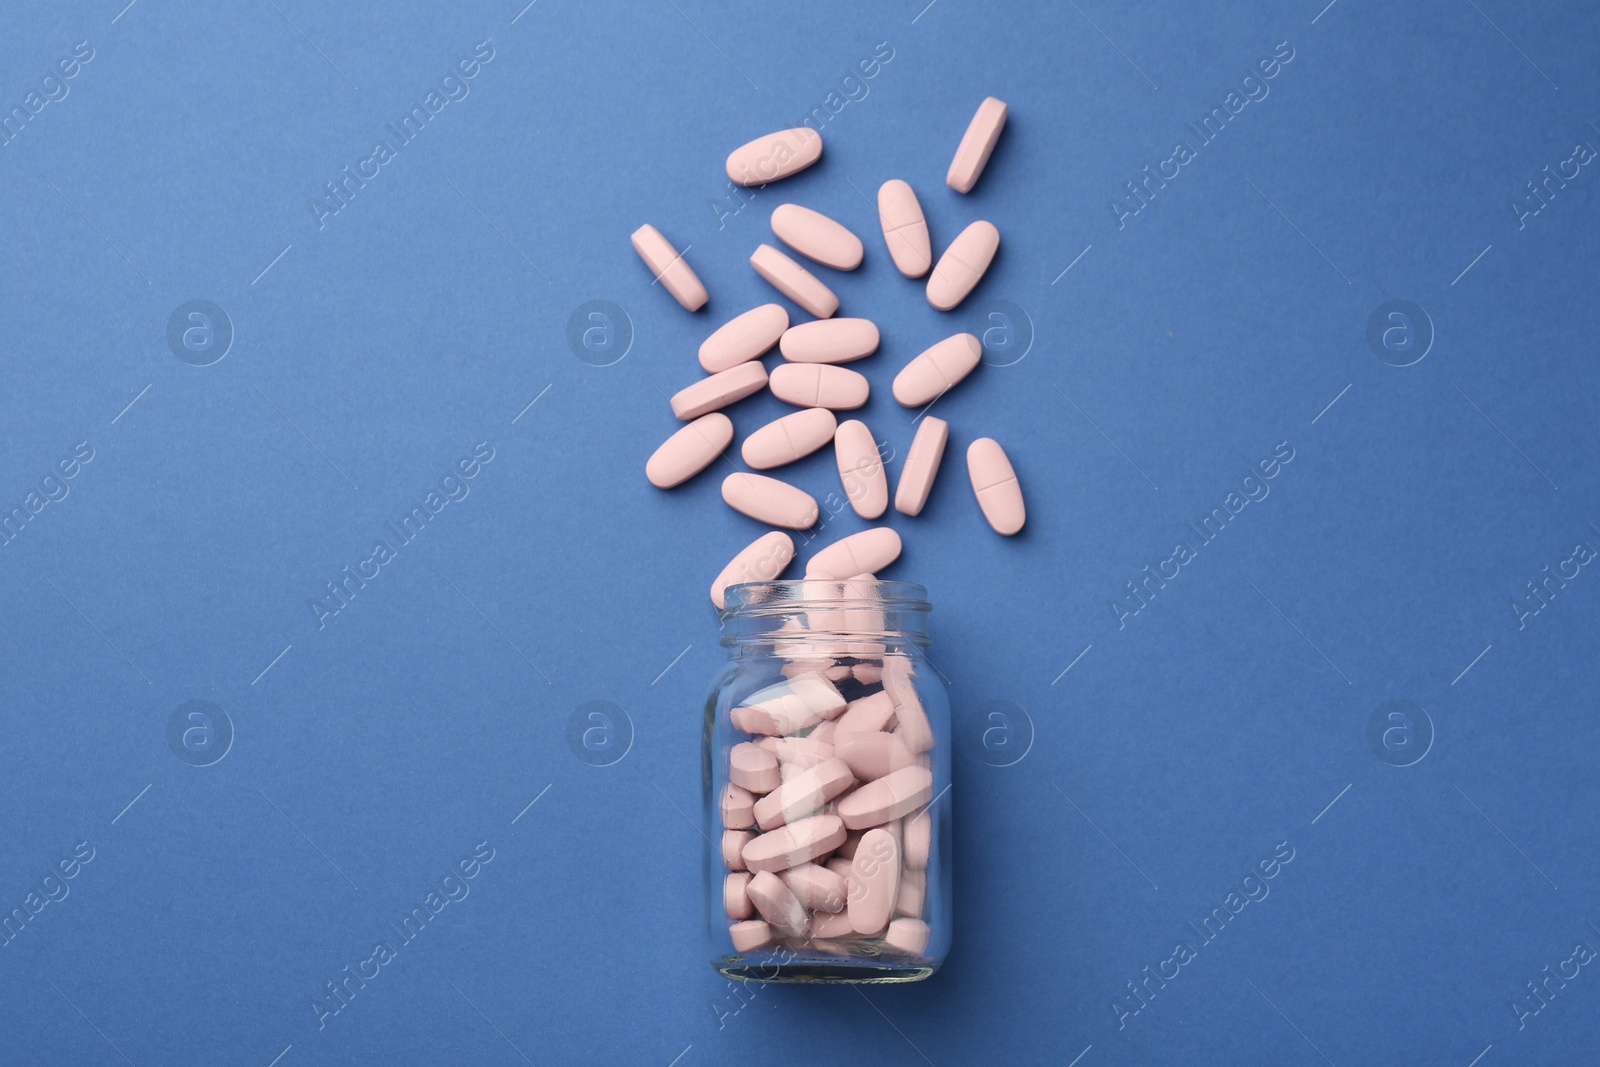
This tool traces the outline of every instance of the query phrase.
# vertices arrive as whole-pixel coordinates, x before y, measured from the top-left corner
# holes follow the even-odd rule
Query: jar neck
[[[821,655],[837,649],[840,639],[852,639],[858,652],[868,651],[861,643],[867,642],[885,652],[908,652],[928,645],[926,591],[918,584],[867,579],[825,580],[798,580],[751,583],[730,587],[722,616],[723,644],[737,654],[783,653],[792,654],[813,648]]]

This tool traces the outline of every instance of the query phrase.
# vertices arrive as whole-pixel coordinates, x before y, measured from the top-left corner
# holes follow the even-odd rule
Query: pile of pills
[[[727,755],[727,786],[720,798],[725,905],[734,951],[744,953],[775,944],[841,954],[922,953],[931,939],[924,912],[932,834],[934,734],[916,689],[913,661],[869,641],[817,646],[802,636],[842,632],[851,637],[884,632],[883,613],[845,607],[790,620],[783,681],[745,697],[729,710],[729,722],[744,736]],[[751,471],[772,471],[832,444],[846,500],[862,519],[880,520],[891,505],[890,485],[875,437],[864,421],[837,417],[868,402],[868,378],[846,366],[878,351],[880,329],[866,318],[834,317],[841,303],[827,284],[779,247],[762,243],[749,263],[773,288],[813,318],[793,324],[784,305],[771,302],[737,315],[710,334],[697,353],[704,376],[670,398],[674,415],[686,423],[648,458],[646,477],[663,490],[684,483],[725,454],[736,434],[723,409],[764,389],[799,409],[747,434],[739,452]],[[972,221],[935,260],[929,227],[913,187],[895,178],[879,187],[878,208],[884,243],[898,272],[911,280],[927,276],[926,299],[938,311],[956,309],[980,282],[998,250],[1000,233],[988,220]],[[729,585],[778,579],[795,557],[790,531],[812,528],[821,513],[813,495],[770,474],[736,470],[722,481],[723,501],[743,514],[776,528],[744,548],[715,576],[709,595],[720,610]],[[864,262],[865,245],[848,227],[808,207],[783,203],[770,216],[774,237],[797,255],[828,270],[854,271]],[[892,395],[903,407],[924,409],[970,374],[982,360],[982,343],[971,333],[957,333],[926,348],[894,376]],[[1023,528],[1026,512],[1017,474],[999,442],[982,436],[967,446],[968,473],[978,505],[993,530],[1009,536]],[[756,138],[727,157],[727,177],[742,186],[766,185],[805,170],[822,157],[822,135],[801,127]],[[840,582],[847,603],[855,580],[869,580],[901,555],[900,534],[884,525],[836,540],[807,561],[805,578]],[[951,434],[947,421],[923,414],[891,498],[896,511],[916,517],[927,502]],[[706,305],[708,290],[662,233],[646,224],[632,234],[632,244],[657,282],[691,313]],[[1006,123],[1007,105],[990,97],[977,109],[955,153],[945,183],[962,195],[973,190]],[[769,372],[761,359],[776,347],[783,360]]]

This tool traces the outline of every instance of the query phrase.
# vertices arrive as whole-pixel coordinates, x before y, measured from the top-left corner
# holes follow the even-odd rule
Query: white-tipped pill
[[[737,554],[718,575],[711,585],[710,596],[714,606],[720,610],[726,606],[725,593],[729,586],[751,582],[771,581],[777,578],[793,558],[795,550],[792,537],[780,531],[772,531],[759,538]]]
[[[860,517],[871,520],[880,518],[887,509],[889,496],[888,482],[876,440],[868,427],[860,420],[848,420],[839,424],[835,432],[834,441],[837,465],[846,497]]]
[[[797,363],[837,364],[855,361],[871,355],[877,350],[880,340],[879,328],[870,320],[858,318],[830,318],[799,324],[783,333],[779,346],[784,359]]]
[[[739,723],[746,732],[777,736],[792,734],[810,727],[838,713],[847,704],[836,687],[822,675],[809,673],[769,686],[746,697],[734,711],[740,712]]]
[[[911,813],[926,804],[933,796],[933,778],[931,770],[914,764],[860,786],[836,802],[835,811],[848,829],[865,829],[883,824]],[[746,863],[750,862],[749,845],[745,851]]]
[[[944,339],[919,354],[898,373],[893,383],[893,393],[897,401],[906,407],[922,407],[966,377],[982,360],[982,344],[972,333],[960,333]]]
[[[722,487],[722,497],[730,507],[751,518],[770,525],[799,530],[807,529],[814,525],[819,515],[819,508],[815,499],[804,491],[772,477],[736,471],[725,478]]]
[[[698,356],[701,366],[707,373],[714,374],[760,357],[771,349],[789,326],[789,315],[781,304],[768,303],[742,313],[721,326],[701,344]]]
[[[692,312],[704,306],[708,298],[706,289],[684,259],[658,230],[646,223],[630,236],[633,246],[652,274],[684,308]]]
[[[862,374],[845,367],[822,364],[798,364],[784,363],[774,368],[769,379],[769,387],[774,396],[787,403],[803,407],[822,407],[837,411],[858,409],[867,402],[870,392],[869,382]]]
[[[814,210],[795,204],[784,204],[775,209],[771,217],[771,227],[775,236],[795,251],[820,264],[841,271],[854,271],[860,264],[864,255],[864,244],[853,232],[835,220]]]
[[[782,782],[776,756],[753,742],[742,742],[733,746],[729,755],[729,778],[731,782],[753,793],[767,794],[778,788]]]
[[[724,888],[724,903],[726,913],[729,919],[737,921],[749,919],[753,913],[753,905],[746,891],[752,876],[746,871],[731,872],[725,877]]]
[[[1005,102],[989,96],[980,105],[969,124],[955,154],[947,174],[947,186],[960,193],[965,194],[972,190],[985,167],[1005,125],[1008,110]]]
[[[832,411],[824,408],[809,408],[779,418],[751,433],[743,443],[741,453],[746,464],[758,470],[765,470],[791,463],[817,450],[832,440],[838,422]]]
[[[731,181],[742,186],[759,186],[791,176],[811,166],[822,156],[823,144],[820,134],[805,126],[763,135],[735,149],[726,160],[726,173]]]
[[[817,552],[807,564],[805,574],[807,579],[840,580],[867,573],[874,573],[894,562],[902,551],[902,539],[896,531],[887,527],[880,527],[853,534],[836,541]]]
[[[744,848],[743,855],[747,868],[752,871],[782,871],[799,864],[810,862],[833,851],[845,840],[846,829],[839,815],[822,814],[790,823],[755,837]]]
[[[746,953],[770,944],[773,939],[772,928],[764,921],[752,919],[734,923],[730,927],[730,936],[735,952]]]
[[[959,305],[975,288],[989,267],[999,247],[1000,234],[991,222],[980,220],[972,223],[958,235],[932,269],[927,285],[927,299],[937,310],[948,311]]]
[[[647,462],[646,469],[647,480],[659,488],[668,489],[680,484],[697,474],[717,458],[732,442],[734,430],[731,420],[719,412],[711,412],[682,427],[658,447]]]
[[[923,211],[912,187],[903,180],[895,179],[883,183],[877,195],[880,221],[886,244],[897,269],[907,278],[919,278],[926,274],[932,265],[931,239]]]
[[[838,298],[827,286],[794,260],[771,245],[761,244],[750,258],[750,264],[770,285],[819,320],[829,318],[837,311],[839,304]]]
[[[1013,467],[1001,445],[991,438],[979,438],[969,446],[967,456],[969,475],[976,497],[986,519],[995,531],[1008,536],[1019,532],[1025,523],[1026,513],[1023,495]]]
[[[948,440],[948,423],[934,416],[924,416],[909,448],[898,482],[894,501],[896,509],[905,515],[916,516],[924,508],[940,465]]]
[[[767,383],[767,371],[760,362],[748,362],[702,379],[674,394],[670,402],[675,415],[682,420],[692,420],[745,398],[761,390]]]

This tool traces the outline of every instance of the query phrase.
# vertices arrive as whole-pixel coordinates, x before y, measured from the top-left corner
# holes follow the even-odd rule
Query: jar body
[[[711,963],[724,975],[748,981],[912,982],[932,975],[948,953],[952,935],[949,708],[944,686],[924,655],[926,605],[919,586],[854,579],[844,582],[772,582],[733,587],[723,621],[730,657],[706,700],[704,728],[704,771],[708,833],[705,894]]]

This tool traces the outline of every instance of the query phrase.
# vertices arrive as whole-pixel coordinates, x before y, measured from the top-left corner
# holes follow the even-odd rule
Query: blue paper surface
[[[99,1],[10,6],[0,25],[0,184],[7,371],[0,397],[0,812],[0,1060],[8,1064],[812,1064],[1582,1064],[1600,1039],[1600,862],[1595,854],[1600,372],[1596,359],[1597,14],[1588,4],[1232,3],[573,4],[567,0],[371,5]],[[762,527],[723,506],[714,470],[667,494],[645,484],[644,459],[676,427],[665,398],[697,377],[696,346],[720,322],[774,295],[745,262],[787,200],[835,216],[867,240],[859,273],[816,272],[884,332],[863,417],[902,463],[916,417],[888,395],[894,371],[931,342],[963,328],[985,335],[988,363],[935,405],[954,437],[938,484],[888,576],[925,584],[954,713],[957,929],[951,960],[931,981],[893,988],[733,986],[709,968],[701,924],[700,706],[722,656],[707,583]],[[972,298],[943,315],[889,265],[871,201],[891,176],[918,189],[938,250],[976,217],[998,225],[1003,249]],[[822,163],[782,185],[738,193],[722,172],[733,146],[810,117],[827,143]],[[1010,540],[987,530],[963,477],[965,444],[987,434],[1006,445],[1028,497],[1028,527]],[[652,283],[627,236],[648,221],[686,252],[712,300],[691,316]],[[967,119],[989,94],[1010,103],[1007,131],[971,196],[942,183]],[[822,499],[839,488],[825,452],[782,472]],[[741,435],[789,409],[765,394],[731,409]],[[826,522],[800,553],[866,526],[847,511]]]

